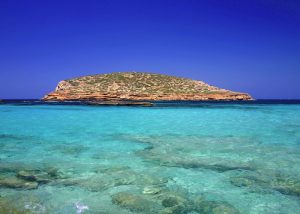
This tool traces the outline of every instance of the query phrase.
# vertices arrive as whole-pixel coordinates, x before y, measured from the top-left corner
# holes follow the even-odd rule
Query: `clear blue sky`
[[[59,80],[91,74],[119,71],[148,71],[191,78],[205,81],[210,84],[228,89],[250,93],[256,98],[300,98],[300,0],[149,0],[69,0],[0,0],[0,98],[41,98],[44,94],[53,90]]]

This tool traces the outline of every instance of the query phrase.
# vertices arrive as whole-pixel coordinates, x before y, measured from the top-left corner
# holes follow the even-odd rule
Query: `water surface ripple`
[[[99,107],[79,105],[17,105],[13,104],[0,105],[0,213],[93,213],[97,214],[104,213],[112,214],[127,213],[168,213],[205,214],[238,213],[253,214],[300,213],[300,104],[288,105],[278,103],[274,104],[228,103],[217,104],[213,103],[174,106],[162,104],[155,107]]]

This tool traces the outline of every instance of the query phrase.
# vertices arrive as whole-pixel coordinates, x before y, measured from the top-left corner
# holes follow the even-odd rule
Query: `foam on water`
[[[41,105],[30,106],[0,105],[0,209],[5,210],[14,209],[20,212],[27,211],[34,213],[226,213],[300,213],[300,105],[208,104],[201,107],[156,107],[152,108],[71,106]]]

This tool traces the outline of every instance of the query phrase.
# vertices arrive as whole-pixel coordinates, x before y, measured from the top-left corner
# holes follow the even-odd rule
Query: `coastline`
[[[172,101],[164,100],[166,101],[157,101],[151,102],[144,100],[139,102],[127,100],[123,101],[123,103],[107,102],[102,102],[82,101],[75,100],[71,101],[45,101],[41,99],[3,99],[0,101],[0,105],[10,104],[23,105],[83,105],[100,106],[98,107],[105,106],[142,106],[144,105],[148,107],[152,107],[159,106],[159,107],[168,106],[202,106],[206,104],[228,104],[228,105],[232,104],[236,104],[263,105],[271,104],[286,105],[300,104],[300,99],[266,99],[244,100],[238,100],[240,101],[232,100],[213,100],[191,101],[184,101],[180,100]]]

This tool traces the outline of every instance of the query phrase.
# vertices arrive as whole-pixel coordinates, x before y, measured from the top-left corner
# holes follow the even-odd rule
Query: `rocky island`
[[[65,80],[59,82],[54,92],[48,94],[42,99],[45,101],[81,101],[93,104],[126,105],[132,104],[137,105],[151,105],[151,102],[158,101],[191,101],[214,100],[252,100],[252,98],[249,94],[231,91],[212,86],[202,81],[159,74],[139,72],[114,72],[116,73],[94,75]]]

